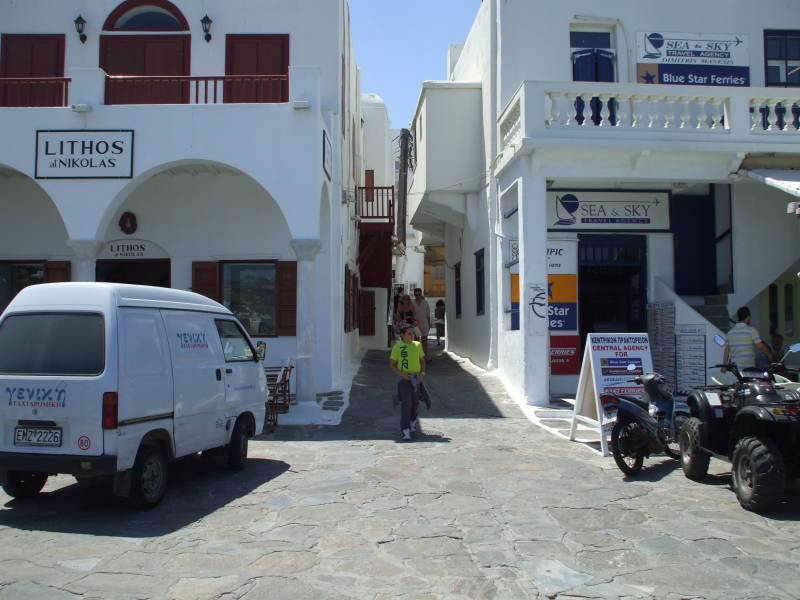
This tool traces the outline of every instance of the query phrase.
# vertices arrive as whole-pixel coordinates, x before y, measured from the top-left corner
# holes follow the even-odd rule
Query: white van
[[[0,316],[0,483],[10,496],[29,497],[38,494],[50,474],[67,473],[82,481],[113,474],[113,493],[129,498],[133,504],[146,509],[160,503],[166,489],[169,460],[206,450],[224,456],[230,469],[241,469],[245,465],[249,437],[262,433],[265,416],[266,380],[260,357],[240,323],[227,308],[197,293],[165,288],[103,283],[76,282],[33,285],[22,290]]]

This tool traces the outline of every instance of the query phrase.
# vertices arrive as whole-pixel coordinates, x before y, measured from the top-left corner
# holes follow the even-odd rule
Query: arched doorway
[[[96,261],[96,281],[116,283],[123,283],[164,287],[170,287],[171,283],[170,271],[171,265],[168,255],[160,246],[148,240],[136,239],[118,239],[105,243],[100,252]]]
[[[106,104],[171,104],[188,102],[189,88],[188,82],[164,80],[142,80],[135,77],[170,76],[186,76],[190,74],[191,37],[188,33],[189,25],[185,18],[173,4],[165,0],[128,0],[117,7],[109,16],[104,25],[104,30],[115,33],[100,36],[100,66],[111,78],[107,80],[106,95]],[[116,79],[112,76],[126,76]]]

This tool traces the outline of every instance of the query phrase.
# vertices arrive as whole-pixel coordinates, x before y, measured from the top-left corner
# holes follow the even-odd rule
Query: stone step
[[[695,307],[694,307],[698,313],[710,319],[711,317],[728,319],[728,314],[726,306],[720,306],[700,305]]]
[[[718,294],[716,295],[710,295],[704,297],[704,301],[706,305],[720,305],[727,306],[728,300],[728,294]]]

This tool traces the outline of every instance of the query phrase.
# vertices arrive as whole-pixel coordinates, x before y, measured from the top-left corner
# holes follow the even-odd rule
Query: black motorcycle
[[[645,387],[641,398],[632,395],[602,394],[601,401],[607,422],[615,420],[611,435],[611,449],[616,463],[620,470],[627,475],[633,475],[639,472],[643,465],[644,458],[657,453],[664,453],[671,458],[679,459],[678,433],[683,422],[690,417],[688,406],[681,401],[676,401],[671,393],[664,388],[665,378],[657,373],[650,373],[633,378],[627,381]]]

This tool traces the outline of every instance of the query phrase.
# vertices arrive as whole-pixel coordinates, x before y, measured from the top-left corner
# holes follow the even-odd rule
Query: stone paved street
[[[387,352],[372,351],[366,354],[351,391],[350,405],[339,427],[283,427],[250,443],[250,463],[242,473],[229,473],[193,458],[174,465],[168,497],[153,511],[137,513],[99,490],[86,492],[65,476],[51,478],[44,492],[33,501],[12,501],[0,491],[0,599],[128,599],[141,598],[255,600],[502,598],[790,599],[800,597],[800,489],[793,487],[781,509],[765,517],[741,510],[729,485],[728,466],[714,461],[706,483],[691,482],[684,477],[677,462],[658,457],[647,460],[644,473],[635,480],[625,480],[610,458],[603,458],[576,444],[549,434],[528,421],[495,378],[447,355],[437,357],[428,370],[434,408],[422,412],[423,433],[410,443],[399,442],[398,415],[391,402],[392,379],[386,366]]]

